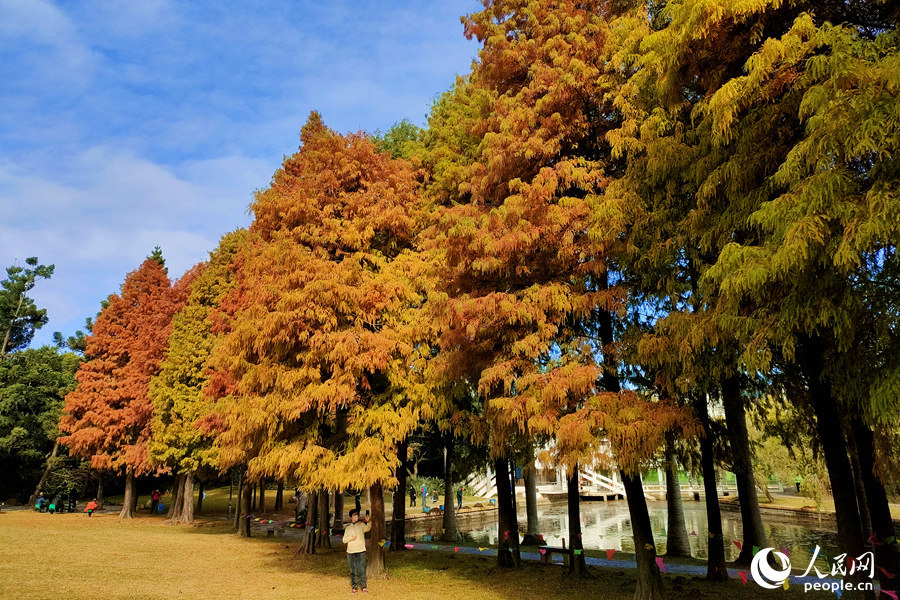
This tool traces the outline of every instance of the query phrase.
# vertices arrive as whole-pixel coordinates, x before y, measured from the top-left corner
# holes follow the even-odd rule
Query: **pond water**
[[[808,565],[816,545],[820,546],[820,562],[825,558],[839,555],[835,526],[827,522],[820,524],[813,520],[762,515],[769,546],[778,549],[787,548],[794,565]],[[633,553],[634,547],[627,504],[623,501],[613,502],[585,502],[581,503],[582,540],[584,548],[601,550],[612,549]],[[470,515],[459,514],[459,530],[464,540],[481,545],[497,545],[499,541],[495,511]],[[685,521],[689,535],[693,557],[702,559],[707,557],[708,528],[704,502],[684,502]],[[561,545],[564,538],[568,547],[568,516],[565,502],[540,506],[539,517],[541,532],[549,545]],[[722,516],[727,560],[736,560],[739,550],[733,541],[742,542],[742,527],[740,513],[722,510]],[[659,554],[666,554],[667,511],[665,502],[648,502],[651,523]],[[440,535],[440,523],[420,523],[408,528],[408,535],[421,540],[426,535]],[[524,504],[519,507],[519,520],[523,528],[525,523]]]

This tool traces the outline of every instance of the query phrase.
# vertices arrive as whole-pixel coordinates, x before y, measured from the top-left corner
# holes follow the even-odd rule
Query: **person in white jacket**
[[[365,533],[370,531],[371,527],[367,521],[359,522],[359,511],[353,508],[349,513],[351,522],[345,530],[342,542],[347,545],[347,552],[351,575],[351,593],[356,593],[359,587],[363,592],[368,593],[366,582],[366,556]]]

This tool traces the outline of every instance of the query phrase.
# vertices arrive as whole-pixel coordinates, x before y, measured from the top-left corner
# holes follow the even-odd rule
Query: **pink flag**
[[[740,573],[739,571],[739,575],[744,585],[747,585],[748,581],[746,572],[741,571]]]
[[[883,567],[878,566],[878,568],[887,578],[891,579],[895,578],[895,575],[889,572]]]
[[[540,552],[542,555],[546,554],[546,549],[541,548],[540,551]]]
[[[742,545],[741,543],[737,541],[733,541],[733,544],[740,550],[742,549]]]
[[[459,552],[459,547],[455,547],[455,552]]]
[[[656,557],[656,563],[659,568],[660,572],[665,573],[666,571],[664,563],[662,557]]]
[[[883,589],[882,588],[881,592],[889,596],[895,600],[899,600],[897,592]]]
[[[615,552],[615,550],[613,549],[607,549],[606,552],[608,560],[610,560],[612,559]]]

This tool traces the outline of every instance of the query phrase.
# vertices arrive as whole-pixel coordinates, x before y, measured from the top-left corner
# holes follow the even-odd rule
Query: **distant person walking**
[[[150,511],[152,515],[156,514],[159,503],[160,497],[161,495],[158,489],[154,489],[151,494],[151,507]]]
[[[415,489],[412,487],[409,488],[410,507],[415,507],[416,505],[416,497],[417,495]]]
[[[464,489],[461,485],[461,487],[459,487],[457,491],[457,495],[458,505],[457,510],[460,510],[462,507],[463,497],[463,493]]]
[[[423,483],[421,491],[422,496],[423,500],[423,508],[428,505],[427,504],[427,497],[428,493],[426,485]]]
[[[351,576],[351,593],[356,593],[359,589],[368,594],[366,576],[366,554],[365,533],[369,532],[371,528],[367,521],[360,522],[358,510],[352,509],[349,514],[351,522],[344,531],[343,541],[347,546],[347,553]]]

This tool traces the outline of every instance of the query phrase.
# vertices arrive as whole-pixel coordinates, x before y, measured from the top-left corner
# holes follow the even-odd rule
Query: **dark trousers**
[[[151,500],[151,510],[150,508],[151,515],[156,514],[159,501],[158,499],[154,500]]]
[[[351,575],[351,586],[354,590],[359,588],[363,589],[367,589],[366,574],[366,552],[360,552],[358,553],[348,553],[348,559]]]

